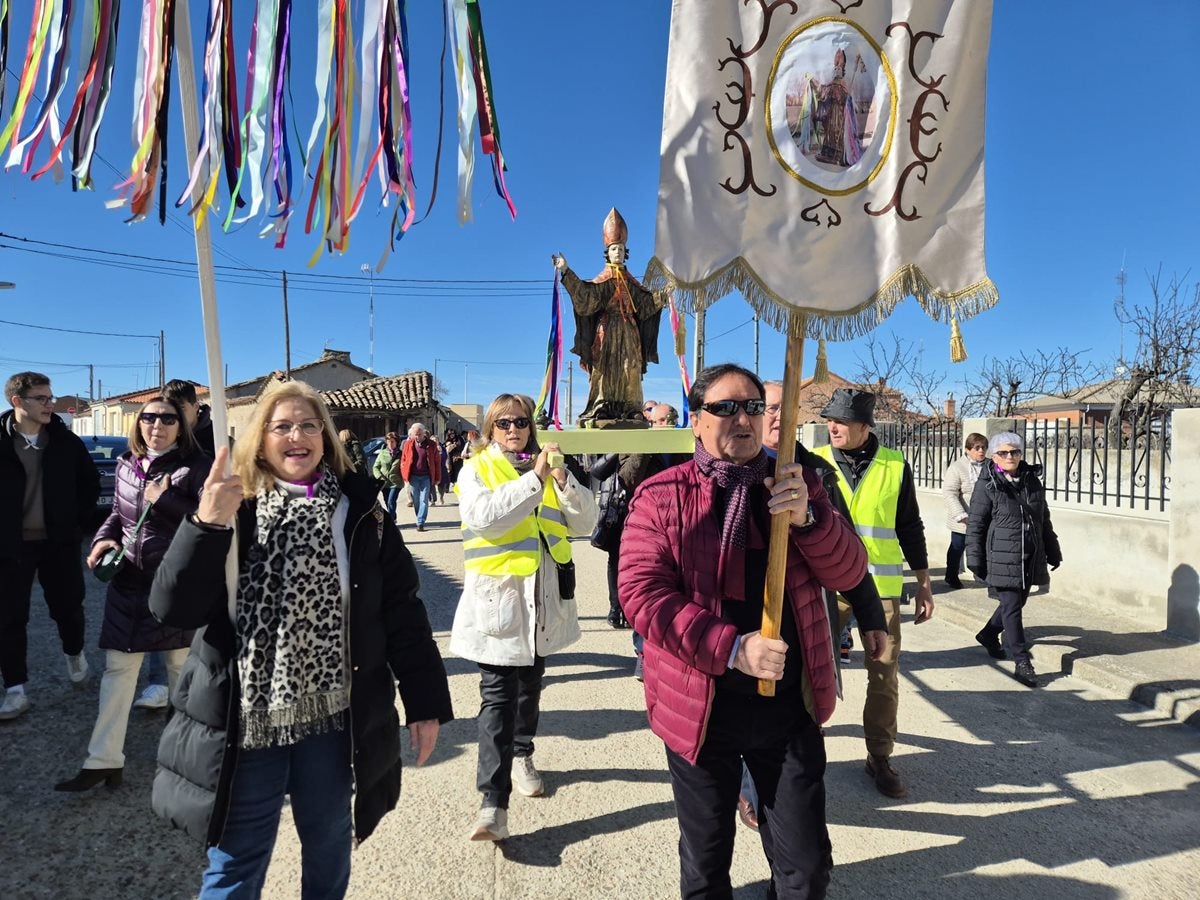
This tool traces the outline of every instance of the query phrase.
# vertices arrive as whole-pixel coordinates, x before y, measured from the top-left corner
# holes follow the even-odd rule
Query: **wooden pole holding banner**
[[[799,395],[803,364],[806,317],[792,312],[789,317],[781,409],[780,434],[776,465],[776,472],[783,466],[794,462],[799,409]],[[790,515],[776,515],[771,517],[769,545],[761,635],[766,638],[779,639],[784,599],[787,553],[790,535]],[[775,695],[775,681],[760,679],[758,683],[758,695],[771,697]]]
[[[210,394],[210,410],[216,447],[229,440],[224,372],[221,348],[209,217],[193,215],[192,220],[195,241]],[[176,65],[189,171],[194,167],[200,139],[200,126],[197,113],[197,92],[188,0],[177,0],[175,7]],[[226,561],[226,584],[232,598],[236,589],[237,564],[235,540]],[[192,201],[197,205],[203,197],[204,184],[199,178],[193,188]],[[226,475],[232,470],[227,462]]]

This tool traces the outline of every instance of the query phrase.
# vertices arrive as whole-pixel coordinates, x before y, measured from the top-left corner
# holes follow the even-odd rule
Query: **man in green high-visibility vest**
[[[873,432],[875,395],[860,389],[837,388],[821,415],[826,419],[831,444],[813,450],[837,467],[838,481],[853,523],[868,552],[868,568],[884,606],[888,632],[887,647],[878,659],[865,658],[868,679],[863,718],[867,750],[866,771],[882,794],[901,798],[908,793],[902,780],[890,763],[897,731],[899,689],[898,666],[901,645],[900,608],[906,560],[917,581],[914,625],[932,617],[934,605],[928,571],[927,547],[911,469],[899,451],[882,446]],[[840,624],[843,628],[851,615],[851,605],[839,596]]]

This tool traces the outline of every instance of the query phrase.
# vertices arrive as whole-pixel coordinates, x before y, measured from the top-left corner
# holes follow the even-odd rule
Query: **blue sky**
[[[986,158],[988,270],[1001,295],[999,306],[962,326],[970,360],[949,366],[946,333],[909,300],[879,329],[881,339],[896,333],[926,353],[927,368],[946,368],[949,390],[986,356],[1066,346],[1101,363],[1115,359],[1121,334],[1111,310],[1122,260],[1128,272],[1127,302],[1147,300],[1146,271],[1197,275],[1200,127],[1189,91],[1200,36],[1200,4],[1192,0],[996,0],[989,61]],[[671,6],[664,0],[610,0],[604,4],[481,0],[517,219],[511,222],[481,160],[475,187],[474,222],[460,228],[455,218],[453,83],[447,80],[448,106],[438,199],[431,217],[411,230],[376,281],[375,372],[436,369],[450,402],[487,402],[499,391],[537,392],[544,366],[553,252],[561,251],[584,277],[601,268],[601,222],[615,205],[630,225],[631,270],[639,274],[653,252],[663,92]],[[117,178],[101,161],[96,167],[100,191],[77,193],[46,178],[34,184],[16,170],[0,173],[0,233],[100,251],[106,267],[46,254],[73,252],[0,239],[0,279],[18,286],[0,293],[0,320],[89,331],[166,334],[167,375],[208,382],[195,275],[130,271],[125,253],[185,262],[195,257],[188,218],[175,210],[164,227],[151,220],[130,226],[103,204]],[[256,224],[214,238],[217,265],[289,271],[293,365],[316,359],[324,346],[350,350],[360,366],[368,363],[368,280],[359,267],[379,257],[391,214],[368,211],[354,225],[349,253],[305,267],[316,242],[295,223],[284,252],[257,238]],[[89,336],[0,324],[0,372],[32,368],[51,373],[57,393],[88,392],[86,364],[93,363],[105,395],[144,387],[158,378],[155,340]],[[220,322],[230,382],[246,379],[283,365],[283,325],[278,284],[219,283]],[[410,3],[419,207],[427,201],[436,138],[440,3]],[[129,124],[137,15],[133,3],[121,22],[121,62],[99,146],[102,159],[123,170],[132,154]],[[708,311],[706,360],[754,363],[750,307],[733,294]],[[300,132],[307,133],[313,105],[307,75],[314,52],[307,4],[298,4],[293,85]],[[663,400],[678,397],[678,380],[664,327],[658,364],[647,373],[646,394]],[[782,373],[783,339],[765,327],[760,330],[760,372],[769,377]],[[173,98],[171,192],[182,190],[184,151],[177,99]],[[830,368],[852,376],[862,341],[829,345]],[[459,284],[436,290],[384,283],[399,278],[509,281],[505,286]],[[28,27],[23,9],[14,12],[9,69],[19,69]],[[302,290],[305,272],[344,278],[319,292]],[[239,4],[235,32],[241,58],[248,31],[248,4]],[[206,3],[193,1],[195,41],[201,42]],[[11,108],[17,78],[9,71],[5,116]],[[576,371],[576,414],[587,385]]]

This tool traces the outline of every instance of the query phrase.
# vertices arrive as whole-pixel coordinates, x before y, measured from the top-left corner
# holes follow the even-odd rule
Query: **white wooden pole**
[[[228,423],[223,360],[221,347],[209,215],[201,219],[192,215],[206,349],[211,415],[215,448],[229,441]],[[194,165],[200,138],[200,125],[197,113],[198,98],[188,0],[177,0],[175,10],[176,58],[175,62],[183,121],[189,173]],[[226,582],[231,598],[236,590],[237,570],[236,544],[235,540],[226,561]],[[192,202],[197,204],[203,195],[204,185],[199,179],[193,189]]]

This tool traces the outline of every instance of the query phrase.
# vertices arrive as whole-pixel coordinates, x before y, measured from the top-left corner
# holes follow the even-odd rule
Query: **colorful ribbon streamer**
[[[8,0],[0,0],[0,117],[3,112],[7,80],[5,75],[7,64],[9,28],[9,13]]]
[[[561,302],[559,287],[559,274],[556,267],[554,277],[552,291],[551,324],[547,347],[547,368],[536,406],[536,413],[540,417],[543,412],[547,414],[557,430],[563,430],[559,414],[559,405],[558,388],[563,352]]]
[[[202,134],[188,184],[176,202],[176,208],[188,204],[190,213],[196,217],[198,224],[203,222],[209,210],[216,210],[215,195],[221,171],[225,169],[232,193],[236,198],[236,182],[241,160],[241,147],[237,124],[236,88],[234,81],[232,26],[232,0],[211,0],[205,45],[202,106],[204,113]],[[198,182],[205,185],[200,200],[192,202],[192,193]]]
[[[495,92],[491,77],[478,0],[466,0],[468,21],[470,28],[472,58],[474,65],[474,76],[479,102],[479,126],[481,146],[484,154],[491,157],[494,183],[498,193],[506,203],[511,217],[515,220],[516,208],[509,194],[504,177],[506,167],[500,145],[499,123],[495,107]]]
[[[222,180],[230,193],[221,223],[225,231],[259,216],[267,221],[260,234],[274,234],[276,247],[284,247],[289,222],[302,192],[293,185],[291,140],[300,145],[303,174],[298,184],[309,191],[304,229],[322,237],[311,263],[324,252],[345,252],[351,224],[367,204],[370,182],[378,177],[381,207],[394,206],[388,243],[390,249],[417,220],[413,120],[410,99],[413,72],[405,0],[315,0],[317,53],[313,68],[317,105],[306,144],[288,134],[286,91],[289,79],[293,0],[255,0],[240,107],[234,33],[235,0],[210,0],[203,56],[202,128],[184,184],[174,186],[176,205],[200,221],[222,209]],[[93,187],[91,168],[116,69],[120,0],[28,0],[30,25],[24,60],[12,93],[7,93],[7,78],[0,79],[0,159],[39,178],[51,171],[60,178],[68,149],[74,189]],[[108,207],[130,206],[130,221],[145,218],[158,190],[159,221],[166,219],[168,128],[177,0],[141,0],[131,120],[134,150],[127,174]],[[509,189],[479,0],[445,0],[441,57],[443,90],[447,55],[458,92],[458,220],[469,222],[475,162],[474,128],[477,120],[481,149],[491,162],[495,187],[513,217],[517,213]],[[10,63],[11,0],[0,0],[0,74]],[[441,118],[426,215],[436,200],[442,136]],[[73,34],[80,40],[78,81],[67,95]],[[356,36],[351,10],[362,10],[362,33]],[[73,97],[65,120],[58,115],[64,95]],[[44,140],[50,151],[43,161],[37,151]],[[43,76],[44,95],[36,88]]]

